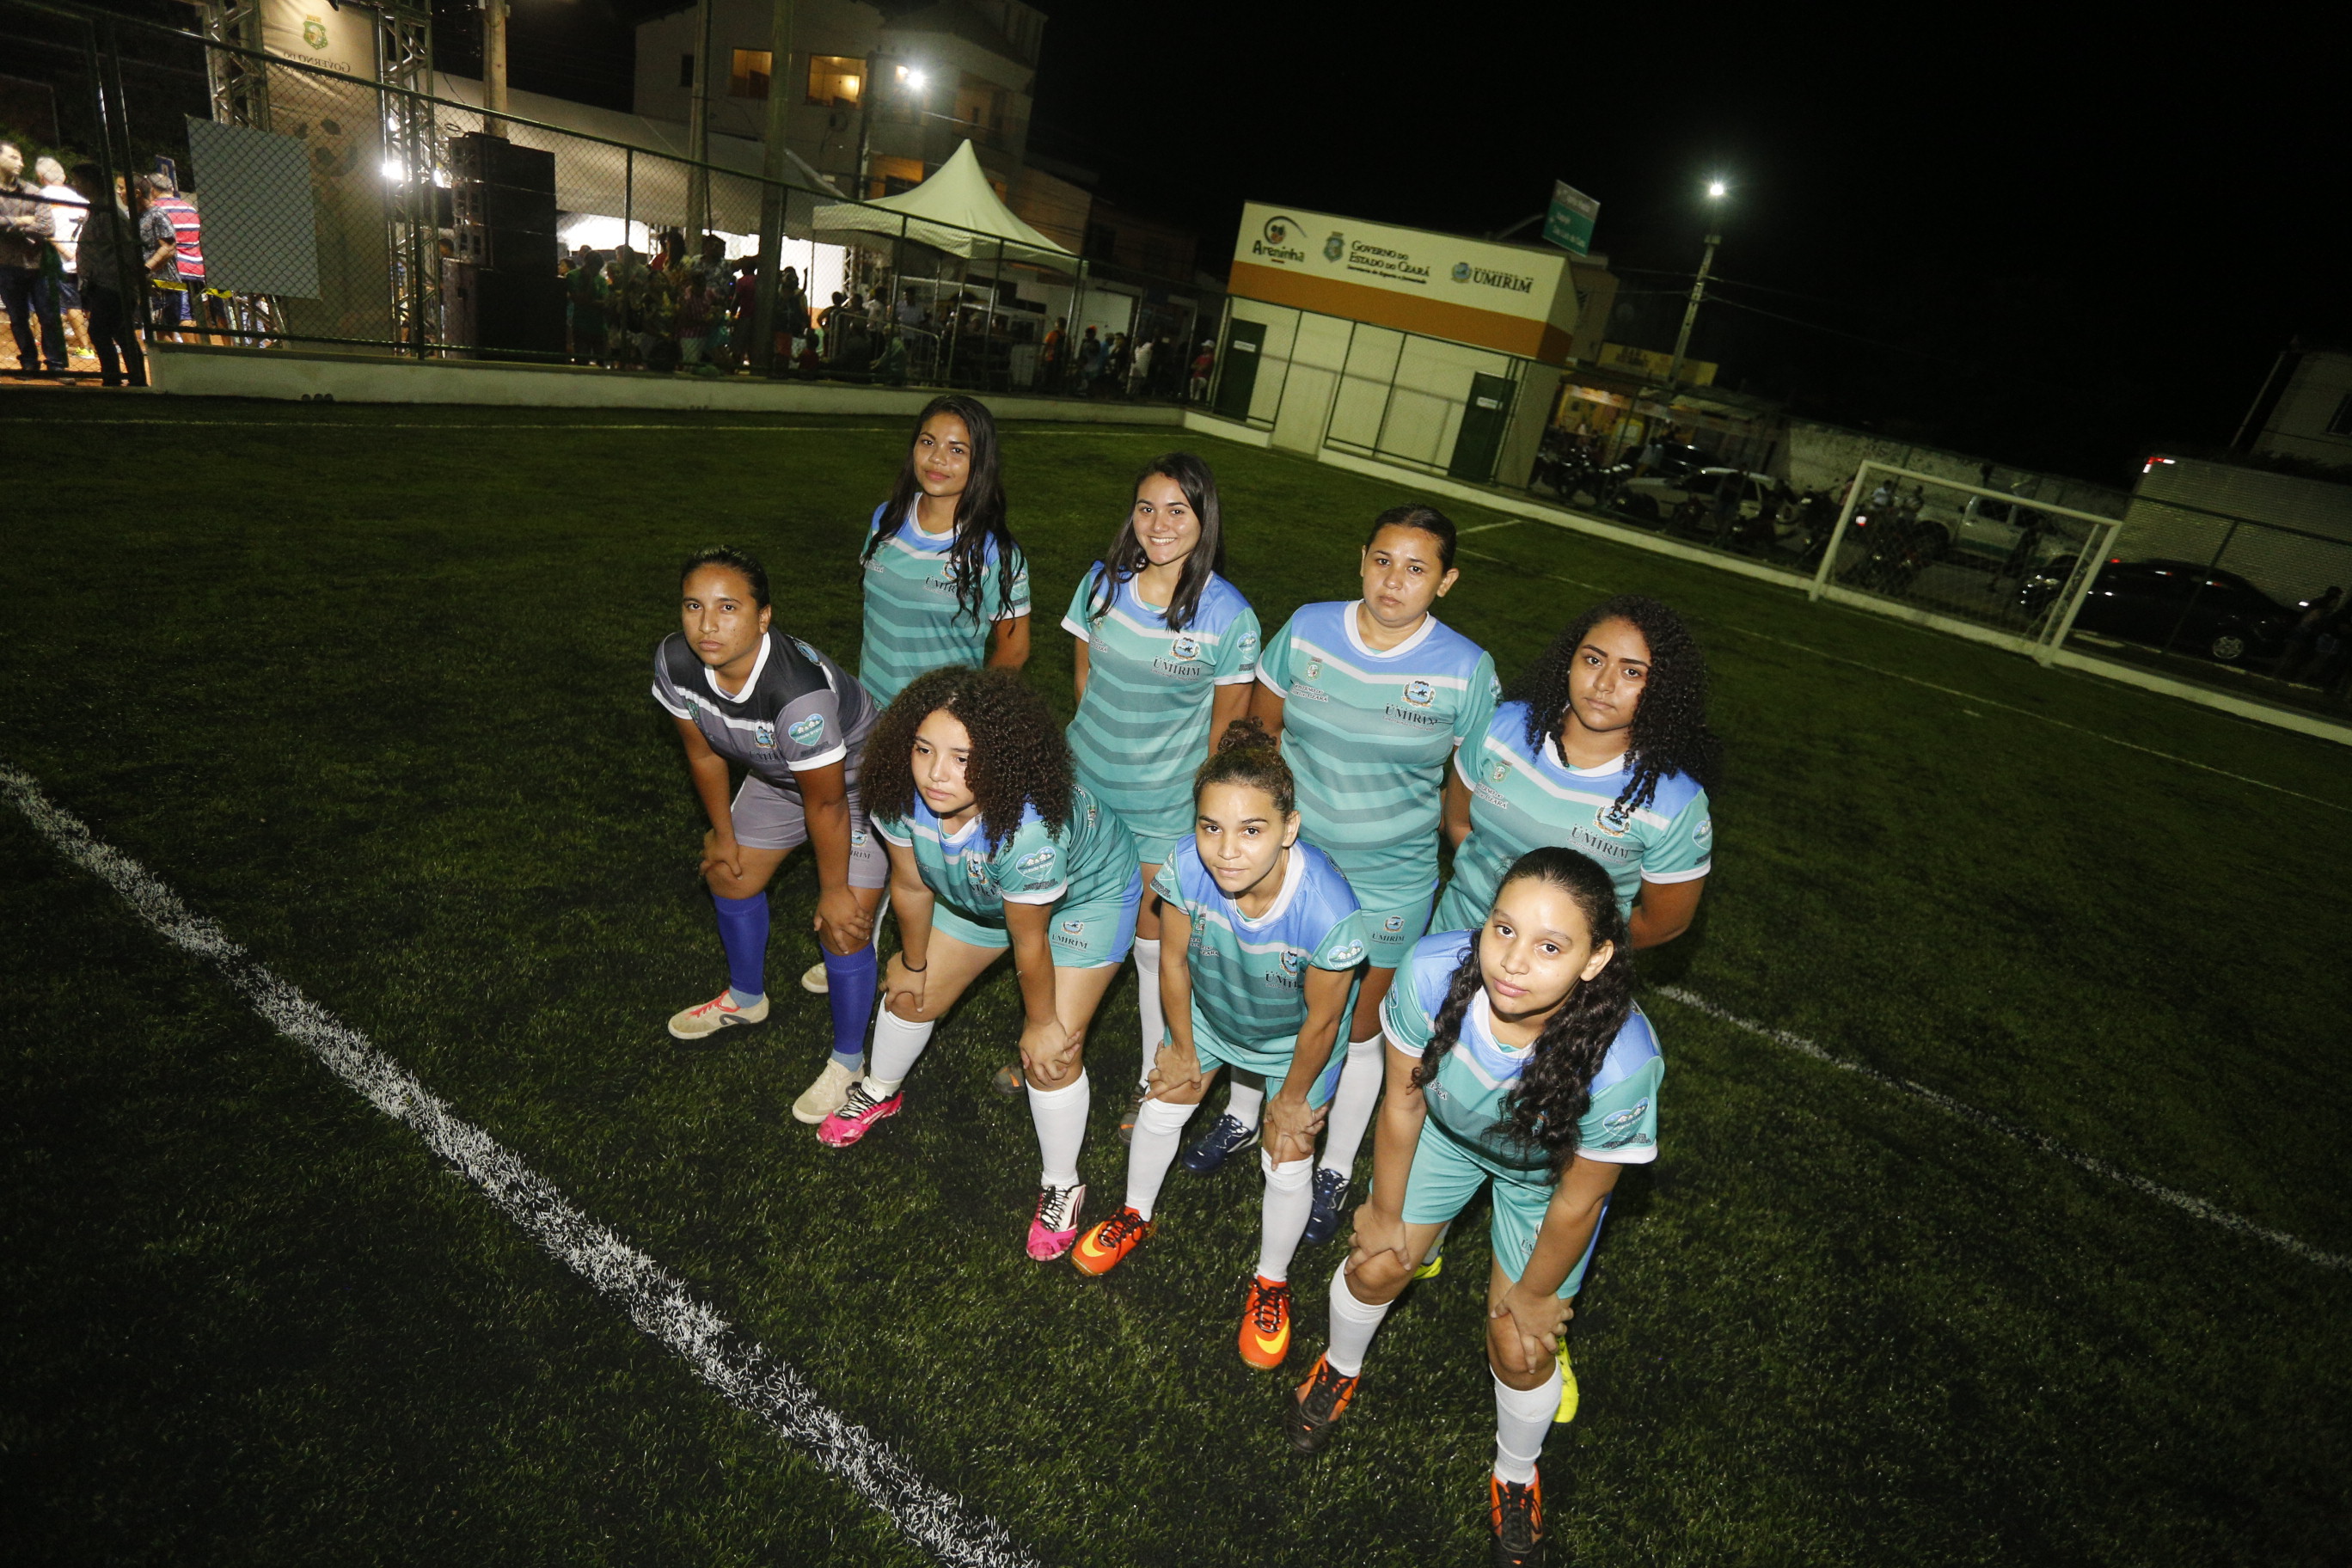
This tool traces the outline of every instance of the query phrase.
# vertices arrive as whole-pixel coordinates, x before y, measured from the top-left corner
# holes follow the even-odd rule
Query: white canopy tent
[[[831,204],[816,206],[812,226],[819,240],[858,244],[860,237],[898,237],[970,260],[1026,263],[1076,273],[1080,258],[1013,215],[991,186],[969,140],[934,174],[913,190],[868,202]]]

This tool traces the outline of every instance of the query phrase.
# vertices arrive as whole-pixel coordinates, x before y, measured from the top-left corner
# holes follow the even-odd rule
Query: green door
[[[1450,477],[1475,483],[1491,482],[1501,445],[1507,430],[1514,391],[1514,383],[1504,377],[1474,373],[1470,396],[1463,416],[1448,472]]]
[[[1238,421],[1246,421],[1251,407],[1265,331],[1265,323],[1235,320],[1230,323],[1222,372],[1218,381],[1213,407],[1215,414]]]

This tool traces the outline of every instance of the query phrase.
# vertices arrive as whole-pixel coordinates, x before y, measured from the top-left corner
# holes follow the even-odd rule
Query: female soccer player
[[[859,678],[877,703],[887,705],[917,676],[947,666],[1021,668],[1028,657],[1030,601],[1028,564],[1008,525],[993,419],[983,404],[964,395],[942,395],[921,410],[905,464],[888,500],[875,509],[861,557],[865,606]]]
[[[1232,726],[1194,777],[1195,826],[1157,873],[1169,945],[1160,978],[1169,1027],[1132,1139],[1125,1206],[1087,1234],[1071,1256],[1081,1273],[1104,1274],[1154,1232],[1153,1207],[1186,1122],[1221,1068],[1251,1069],[1281,1085],[1265,1110],[1261,1251],[1239,1329],[1241,1356],[1253,1366],[1278,1368],[1288,1351],[1292,1308],[1286,1271],[1308,1217],[1314,1142],[1336,1075],[1326,1071],[1366,947],[1356,898],[1328,856],[1300,840],[1296,784],[1273,739],[1253,720]]]
[[[1706,672],[1702,654],[1674,610],[1653,598],[1622,595],[1586,610],[1512,685],[1484,733],[1456,752],[1445,802],[1445,834],[1456,847],[1453,876],[1433,922],[1436,930],[1471,929],[1489,906],[1503,872],[1521,853],[1546,844],[1575,848],[1611,871],[1621,911],[1629,913],[1628,943],[1635,951],[1670,941],[1690,926],[1711,866],[1712,823],[1706,789],[1719,750],[1706,720]]]
[[[1434,619],[1430,608],[1456,582],[1454,525],[1434,508],[1408,504],[1378,516],[1361,555],[1362,598],[1303,606],[1265,646],[1251,710],[1276,735],[1299,783],[1298,801],[1307,839],[1330,853],[1363,906],[1370,964],[1354,1009],[1347,1056],[1313,1189],[1313,1208],[1305,1240],[1318,1244],[1335,1233],[1359,1147],[1380,1099],[1382,1066],[1378,1009],[1398,964],[1427,928],[1437,878],[1437,837],[1448,763],[1458,744],[1486,732],[1498,692],[1493,661],[1484,650]],[[1244,1141],[1255,1116],[1255,1100],[1245,1094],[1185,1156],[1188,1169],[1211,1170]]]
[[[864,1039],[875,992],[876,959],[870,934],[887,873],[884,854],[871,840],[858,795],[858,760],[877,711],[868,695],[826,656],[773,628],[768,576],[759,561],[739,551],[715,548],[690,556],[681,572],[681,631],[667,636],[656,652],[653,696],[677,721],[698,793],[709,818],[700,868],[713,898],[729,966],[729,985],[711,1000],[674,1016],[667,1027],[678,1039],[702,1039],[730,1026],[761,1023],[770,1015],[762,972],[770,921],[766,888],[784,857],[803,842],[813,846],[821,889],[814,921],[830,989],[835,1040],[831,1060],[793,1108],[798,1121],[816,1123],[837,1106],[864,1064]],[[750,770],[730,801],[728,790],[730,762]]]
[[[1058,1258],[1074,1242],[1086,1193],[1076,1168],[1091,1098],[1081,1053],[1092,1016],[1131,944],[1141,889],[1133,843],[1125,826],[1073,780],[1067,747],[1044,700],[1009,670],[953,668],[927,673],[907,687],[876,724],[866,752],[863,784],[877,833],[889,844],[891,891],[902,945],[888,965],[870,1067],[817,1132],[828,1147],[847,1147],[903,1106],[902,1086],[942,1013],[1010,946],[1025,1013],[1020,1052],[1043,1161],[1039,1197],[1026,1243],[1032,1258]]]
[[[1123,819],[1136,837],[1146,889],[1134,943],[1145,1074],[1165,1035],[1160,999],[1160,931],[1154,879],[1174,848],[1193,835],[1194,773],[1212,741],[1246,709],[1256,665],[1260,628],[1254,611],[1225,578],[1219,499],[1210,466],[1190,453],[1173,452],[1154,459],[1137,479],[1130,510],[1105,554],[1080,583],[1062,624],[1074,636],[1077,713],[1066,731],[1080,784]]]
[[[1364,1354],[1386,1312],[1438,1233],[1491,1181],[1494,1266],[1489,1279],[1487,1351],[1496,1407],[1496,1446],[1489,1500],[1498,1563],[1539,1563],[1542,1558],[1541,1489],[1537,1466],[1549,1427],[1575,1410],[1561,1338],[1621,1166],[1654,1161],[1662,1057],[1648,1022],[1633,1002],[1625,924],[1609,873],[1574,850],[1545,846],[1512,864],[1479,931],[1431,935],[1417,944],[1385,1000],[1382,1016],[1391,1062],[1376,1143],[1373,1192],[1356,1213],[1351,1256],[1330,1283],[1330,1346],[1286,1404],[1285,1432],[1302,1452],[1321,1450],[1358,1387]]]

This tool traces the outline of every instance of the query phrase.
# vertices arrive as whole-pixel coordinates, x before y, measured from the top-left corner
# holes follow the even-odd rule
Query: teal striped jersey
[[[1505,1047],[1493,1035],[1491,1005],[1482,984],[1466,1009],[1455,1045],[1441,1060],[1435,1079],[1423,1091],[1427,1120],[1475,1162],[1497,1175],[1549,1184],[1547,1152],[1509,1135],[1507,1103],[1535,1048]],[[1589,1109],[1579,1122],[1578,1155],[1616,1163],[1644,1163],[1656,1159],[1658,1093],[1665,1065],[1646,1015],[1633,1007],[1591,1082]],[[1456,967],[1468,951],[1474,933],[1454,931],[1424,937],[1400,968],[1381,1009],[1383,1033],[1398,1051],[1418,1059],[1424,1052]]]
[[[1703,879],[1711,869],[1712,824],[1708,796],[1696,781],[1677,773],[1658,780],[1651,803],[1630,812],[1616,805],[1632,775],[1626,756],[1588,770],[1566,765],[1551,735],[1531,748],[1527,740],[1528,705],[1512,701],[1498,707],[1484,735],[1458,751],[1454,766],[1471,793],[1471,833],[1456,851],[1453,877],[1436,919],[1437,929],[1466,929],[1483,923],[1504,873],[1519,856],[1540,846],[1564,847],[1584,854],[1611,873],[1622,912],[1630,911],[1643,881],[1671,883]]]
[[[1329,853],[1365,902],[1377,905],[1426,896],[1435,881],[1444,770],[1456,744],[1485,731],[1499,691],[1492,659],[1484,650],[1431,616],[1405,643],[1381,653],[1368,647],[1359,632],[1355,602],[1303,605],[1264,647],[1257,679],[1286,700],[1281,750],[1295,773],[1305,836]]]
[[[1224,893],[1202,864],[1195,838],[1186,836],[1159,872],[1152,888],[1166,901],[1183,910],[1191,927],[1185,955],[1195,1028],[1205,1026],[1218,1042],[1255,1058],[1235,1062],[1255,1071],[1285,1072],[1307,1014],[1305,984],[1307,969],[1351,970],[1365,959],[1366,944],[1359,906],[1348,882],[1327,855],[1301,840],[1287,850],[1282,887],[1267,913],[1253,921]]]
[[[1024,805],[1021,825],[992,850],[977,814],[952,836],[942,831],[939,818],[918,795],[908,818],[877,817],[872,825],[887,841],[912,850],[923,881],[933,896],[978,926],[993,931],[1003,931],[1006,901],[1058,906],[1119,901],[1137,878],[1138,865],[1131,838],[1124,826],[1081,787],[1073,790],[1070,822],[1058,831],[1049,828],[1033,805]]]
[[[1003,590],[997,546],[991,543],[983,568],[979,617],[961,614],[947,559],[953,534],[929,534],[919,529],[912,508],[864,564],[864,620],[858,679],[878,705],[887,706],[912,679],[931,670],[954,666],[977,668],[983,664],[993,623],[1031,613],[1028,563],[1016,544],[1013,549],[1013,579],[1009,596]],[[887,502],[870,518],[869,531],[883,528]]]
[[[1088,647],[1089,670],[1086,690],[1067,733],[1079,780],[1147,842],[1164,843],[1192,832],[1192,774],[1208,753],[1215,689],[1251,681],[1256,669],[1260,627],[1254,611],[1230,583],[1213,574],[1204,586],[1190,623],[1180,631],[1167,627],[1164,608],[1145,603],[1133,578],[1120,584],[1106,613],[1090,620],[1104,571],[1099,563],[1080,582],[1062,625]]]

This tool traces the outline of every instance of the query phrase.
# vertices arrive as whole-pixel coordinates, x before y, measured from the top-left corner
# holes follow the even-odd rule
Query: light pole
[[[499,117],[508,110],[508,38],[509,0],[482,0],[484,50],[484,132],[504,139],[509,132],[505,121]]]
[[[1706,238],[1702,262],[1696,275],[1678,335],[1667,378],[1670,386],[1679,381],[1691,335],[1710,274],[1712,259],[1721,240],[1721,203],[1727,194],[1727,184],[1717,177],[1710,181],[1706,191],[1709,204],[1709,231]]]

